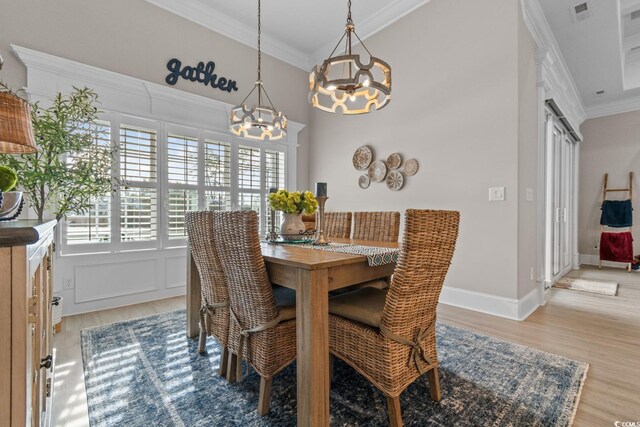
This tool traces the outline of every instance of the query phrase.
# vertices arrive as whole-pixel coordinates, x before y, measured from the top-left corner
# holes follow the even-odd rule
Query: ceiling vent
[[[640,18],[640,9],[635,11],[634,11],[630,13],[630,19],[633,20]]]
[[[594,93],[595,97],[603,97],[605,94],[606,93],[605,90],[599,90]]]
[[[591,16],[591,10],[589,2],[585,1],[581,2],[576,4],[575,3],[572,9],[572,17],[575,22],[579,22],[583,21]]]

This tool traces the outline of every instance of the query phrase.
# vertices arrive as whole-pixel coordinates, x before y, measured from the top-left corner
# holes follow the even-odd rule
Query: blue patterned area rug
[[[221,350],[212,338],[208,340],[207,355],[197,355],[197,341],[185,338],[185,310],[83,330],[81,340],[90,423],[95,426],[296,426],[296,390],[295,363],[274,378],[270,414],[262,418],[256,413],[260,378],[254,371],[238,384],[229,384],[216,374]],[[492,338],[467,330],[440,323],[437,328],[442,394],[441,403],[430,401],[426,375],[413,383],[401,396],[404,423],[409,426],[566,426],[571,424],[586,374],[587,364]],[[347,365],[336,359],[330,402],[331,424],[335,426],[386,426],[388,421],[385,397],[366,380]]]

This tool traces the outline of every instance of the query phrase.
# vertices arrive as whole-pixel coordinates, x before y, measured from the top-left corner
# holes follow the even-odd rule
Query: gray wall
[[[215,60],[218,74],[237,80],[239,90],[230,94],[201,84],[180,80],[175,88],[235,104],[242,100],[254,84],[256,76],[256,49],[237,42],[177,16],[142,0],[64,0],[56,1],[34,0],[0,0],[0,53],[6,62],[0,78],[16,89],[26,85],[26,70],[9,48],[11,43],[160,84],[165,84],[166,62],[176,56],[186,64],[196,64],[200,61]],[[263,54],[263,79],[275,105],[293,121],[309,124],[309,113],[307,99],[308,73]],[[300,188],[308,188],[307,166],[309,146],[308,128],[300,133],[298,159],[299,169],[298,184]]]
[[[537,162],[535,131],[535,86],[532,41],[520,33],[518,3],[511,0],[489,0],[478,2],[459,0],[434,0],[365,41],[369,51],[392,64],[393,82],[393,98],[387,108],[369,115],[345,117],[314,111],[311,116],[311,145],[310,181],[327,181],[330,195],[327,210],[403,210],[410,208],[454,209],[461,211],[461,227],[457,250],[447,281],[448,286],[511,298],[518,298],[518,280],[526,278],[522,291],[530,290],[529,267],[536,267],[535,251],[525,245],[535,246],[536,204],[523,205],[527,215],[518,216],[520,187],[535,187],[535,173]],[[421,167],[416,176],[407,178],[405,186],[400,192],[392,192],[383,184],[373,184],[366,190],[361,190],[357,183],[360,173],[351,166],[352,153],[362,144],[371,145],[377,157],[383,159],[393,152],[418,159]],[[505,202],[488,202],[488,187],[505,186],[507,198]],[[521,58],[518,54],[518,45],[527,47]],[[519,234],[527,244],[518,246]],[[520,91],[525,100],[519,102]]]
[[[598,255],[598,250],[593,247],[599,245],[600,215],[604,174],[609,173],[609,188],[626,188],[628,184],[628,173],[633,171],[636,176],[634,182],[634,225],[640,224],[640,208],[638,202],[638,186],[640,182],[637,175],[640,174],[640,111],[638,111],[586,120],[580,128],[584,138],[580,151],[579,204],[579,251],[581,255]],[[627,198],[629,193],[609,193],[608,198],[615,199]],[[634,242],[634,254],[640,254],[640,238]]]

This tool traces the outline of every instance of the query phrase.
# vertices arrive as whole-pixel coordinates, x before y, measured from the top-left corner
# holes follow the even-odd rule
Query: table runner
[[[396,263],[398,259],[399,249],[394,248],[370,246],[342,243],[330,243],[326,245],[314,245],[311,243],[296,243],[280,242],[277,244],[301,247],[319,250],[323,250],[342,253],[362,255],[366,255],[369,266],[378,266],[392,263]]]

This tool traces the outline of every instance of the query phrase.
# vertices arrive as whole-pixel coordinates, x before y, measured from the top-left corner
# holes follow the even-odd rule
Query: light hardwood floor
[[[523,322],[514,321],[444,305],[439,307],[439,320],[471,329],[506,340],[590,363],[574,426],[613,426],[615,421],[640,421],[640,272],[627,273],[622,270],[584,267],[571,272],[569,276],[598,280],[614,280],[620,283],[618,296],[610,297],[562,289],[552,289],[546,294],[547,303]],[[55,336],[56,364],[52,426],[88,426],[86,398],[80,349],[80,329],[178,309],[186,306],[184,297],[169,299],[87,314],[65,317],[63,332]]]

